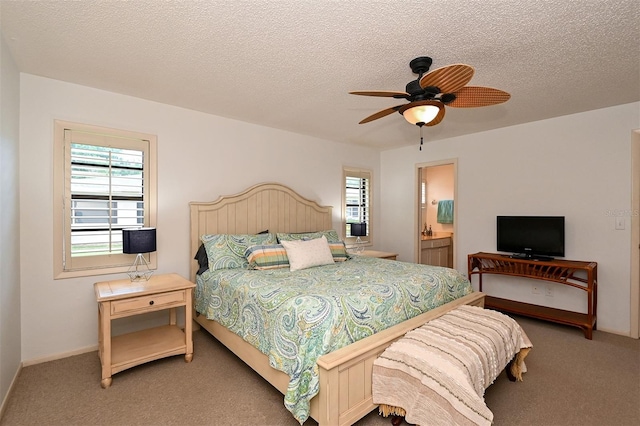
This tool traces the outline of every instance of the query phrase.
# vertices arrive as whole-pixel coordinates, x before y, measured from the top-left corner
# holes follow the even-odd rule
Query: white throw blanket
[[[491,425],[494,415],[484,403],[484,391],[515,356],[510,371],[518,380],[522,380],[521,373],[526,371],[524,358],[532,346],[528,338],[517,322],[502,313],[473,306],[461,306],[409,332],[405,336],[388,347],[374,362],[372,390],[373,402],[380,405],[382,415],[394,414],[404,416],[407,422],[420,425]]]

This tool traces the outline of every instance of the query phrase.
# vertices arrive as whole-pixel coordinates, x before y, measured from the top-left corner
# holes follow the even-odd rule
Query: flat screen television
[[[513,253],[513,257],[521,258],[548,259],[555,257],[565,257],[565,216],[497,216],[497,251]]]

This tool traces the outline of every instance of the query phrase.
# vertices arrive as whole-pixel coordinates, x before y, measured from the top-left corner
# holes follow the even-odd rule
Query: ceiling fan
[[[462,108],[479,107],[499,104],[508,101],[511,94],[495,88],[476,86],[467,86],[474,73],[474,68],[464,64],[456,64],[447,66],[428,72],[432,62],[431,57],[419,57],[412,60],[409,65],[413,72],[419,75],[417,79],[408,83],[405,92],[393,91],[351,91],[349,94],[382,97],[390,97],[398,99],[407,99],[409,103],[394,106],[377,112],[363,119],[359,124],[367,123],[386,116],[394,112],[399,112],[409,123],[421,126],[434,126],[441,122],[445,114],[445,106]]]

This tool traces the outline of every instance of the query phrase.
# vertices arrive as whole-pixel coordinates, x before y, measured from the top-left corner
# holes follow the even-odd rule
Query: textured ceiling
[[[361,126],[359,120],[377,111],[406,101],[348,95],[349,90],[403,90],[407,82],[416,78],[407,64],[418,55],[433,57],[432,69],[456,63],[466,63],[477,69],[470,84],[493,87],[510,92],[513,98],[502,105],[465,109],[447,108],[442,124],[424,129],[425,142],[640,100],[640,0],[414,0],[360,1],[296,0],[174,1],[146,0],[128,1],[0,1],[1,31],[21,72],[52,78],[335,141],[388,149],[419,143],[419,130],[396,113]]]

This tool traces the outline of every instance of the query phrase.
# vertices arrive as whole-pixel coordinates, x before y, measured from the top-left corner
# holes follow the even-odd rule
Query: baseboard
[[[630,333],[629,331],[625,332],[622,332],[615,330],[604,328],[599,327],[601,326],[597,326],[596,330],[608,333],[622,336],[627,337],[634,338]]]
[[[0,421],[3,417],[5,412],[6,407],[15,387],[18,378],[20,374],[23,367],[23,363],[20,363],[16,372],[12,380],[7,392],[4,397],[0,406]]]
[[[21,363],[25,367],[42,363],[56,360],[66,358],[72,356],[78,355],[98,350],[98,345],[94,345],[72,351],[61,353],[39,358],[35,358],[30,360],[26,360]]]

